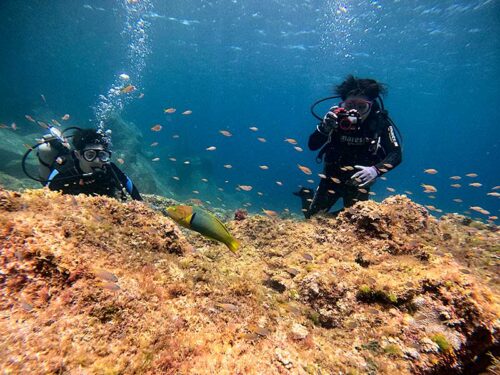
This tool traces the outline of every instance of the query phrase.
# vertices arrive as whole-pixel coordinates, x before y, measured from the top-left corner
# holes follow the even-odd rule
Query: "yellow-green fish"
[[[240,244],[229,232],[223,223],[213,215],[197,207],[193,207],[184,205],[179,205],[177,206],[172,206],[167,208],[167,212],[170,218],[186,228],[193,230],[211,239],[224,243],[232,252],[236,252],[240,245]]]

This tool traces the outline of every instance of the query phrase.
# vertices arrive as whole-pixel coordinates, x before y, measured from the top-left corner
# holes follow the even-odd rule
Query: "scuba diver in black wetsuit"
[[[59,190],[66,194],[104,195],[125,200],[128,193],[133,200],[142,200],[140,193],[132,182],[114,163],[110,161],[111,155],[109,138],[100,131],[93,129],[81,129],[77,128],[72,137],[73,151],[67,140],[56,128],[50,127],[50,134],[44,136],[40,143],[35,146],[39,163],[39,179],[33,177],[27,173],[25,166],[26,157],[32,150],[28,151],[23,158],[23,168],[28,177],[40,182],[51,190]]]
[[[321,120],[313,111],[315,105],[327,99],[340,97],[342,101],[338,106],[332,107],[317,126],[315,131],[310,136],[308,146],[313,151],[321,149],[318,155],[318,160],[324,160],[324,174],[327,178],[322,178],[314,194],[310,189],[303,188],[294,194],[300,196],[302,200],[302,210],[307,219],[319,212],[327,212],[342,196],[344,207],[349,207],[358,201],[368,200],[370,187],[378,177],[399,165],[402,160],[402,154],[401,145],[394,132],[395,125],[385,111],[380,95],[386,92],[384,86],[373,79],[359,79],[349,74],[346,80],[336,87],[337,96],[324,99],[317,102],[312,106],[311,110],[314,116]]]

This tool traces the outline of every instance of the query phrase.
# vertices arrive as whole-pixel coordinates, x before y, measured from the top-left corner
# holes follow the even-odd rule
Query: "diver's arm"
[[[310,135],[308,143],[308,146],[311,151],[314,151],[319,149],[327,142],[329,135],[322,128],[321,124],[318,124],[315,131]]]
[[[126,190],[134,200],[142,201],[143,200],[137,188],[133,183],[131,179],[126,175],[113,163],[111,163],[111,167],[115,173],[120,182]]]
[[[389,170],[394,168],[402,162],[402,155],[401,146],[395,134],[394,127],[389,124],[381,135],[381,145],[385,151],[386,155],[384,159],[380,162],[375,165],[380,174],[385,170]]]

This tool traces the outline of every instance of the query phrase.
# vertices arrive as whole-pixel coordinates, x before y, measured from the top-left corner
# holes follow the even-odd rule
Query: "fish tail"
[[[240,246],[240,242],[233,238],[231,238],[231,240],[226,244],[230,250],[235,254]]]

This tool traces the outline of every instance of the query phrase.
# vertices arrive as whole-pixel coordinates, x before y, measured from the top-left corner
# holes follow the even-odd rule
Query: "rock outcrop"
[[[65,196],[44,190],[32,190],[22,193],[0,190],[0,368],[10,373],[194,373],[330,374],[335,373],[407,374],[476,373],[485,369],[498,347],[498,228],[465,220],[453,214],[438,220],[428,214],[426,209],[399,195],[379,203],[362,201],[335,218],[318,217],[306,222],[250,215],[228,223],[228,229],[243,243],[236,257],[226,247],[186,230],[180,231],[174,223],[142,202],[121,203],[106,197]],[[148,199],[161,205],[162,200]]]

